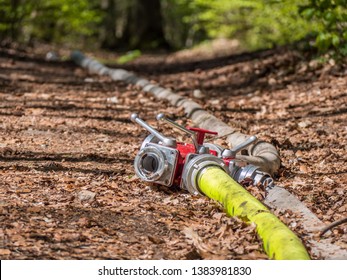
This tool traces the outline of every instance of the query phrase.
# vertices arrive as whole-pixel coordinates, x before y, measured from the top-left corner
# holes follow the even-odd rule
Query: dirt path
[[[0,255],[2,259],[116,259],[259,259],[266,258],[253,227],[226,216],[215,203],[203,197],[194,197],[180,190],[147,185],[135,178],[132,163],[146,132],[131,123],[129,117],[131,112],[138,112],[153,125],[156,114],[160,111],[186,123],[183,112],[157,100],[133,87],[104,78],[88,76],[84,71],[68,63],[49,63],[24,55],[21,59],[17,53],[11,56],[3,53],[0,57],[0,184],[1,238]],[[143,71],[140,75],[152,78],[182,94],[194,98],[226,122],[238,123],[240,130],[276,144],[281,152],[283,164],[277,183],[287,187],[324,221],[330,222],[346,216],[346,167],[347,127],[346,118],[346,69],[335,70],[299,63],[300,58],[293,52],[281,52],[273,54],[229,59],[227,67],[219,64],[199,64],[200,70],[191,71],[190,66],[179,61],[175,64],[165,64],[143,59],[127,67]],[[341,226],[332,231],[337,243],[346,247],[346,226]],[[289,213],[277,213],[303,238],[304,234]],[[194,88],[201,90],[201,95],[193,94]]]

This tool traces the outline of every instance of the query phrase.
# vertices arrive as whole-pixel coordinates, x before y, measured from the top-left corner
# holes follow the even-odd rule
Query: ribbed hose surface
[[[231,216],[237,216],[247,222],[252,222],[256,224],[256,228],[259,235],[263,241],[265,251],[268,255],[270,259],[285,260],[310,260],[309,255],[299,238],[260,202],[235,181],[219,167],[206,167],[198,176],[198,184],[200,191],[210,198],[222,203],[227,213]]]

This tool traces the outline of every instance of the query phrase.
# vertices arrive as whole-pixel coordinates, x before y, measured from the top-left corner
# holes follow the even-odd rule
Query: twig
[[[334,222],[322,229],[319,236],[321,237],[328,231],[332,229],[332,228],[340,225],[347,222],[347,217],[346,217],[344,218],[343,218],[339,220]]]

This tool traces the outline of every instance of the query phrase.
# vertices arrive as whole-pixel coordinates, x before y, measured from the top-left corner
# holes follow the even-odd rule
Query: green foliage
[[[334,48],[338,53],[342,55],[347,56],[347,0],[309,0],[309,4],[301,6],[300,11],[303,17],[309,21],[314,20],[320,23],[319,28],[317,28],[317,34],[315,43],[318,49],[323,53],[327,51],[331,48]]]
[[[141,56],[141,54],[142,54],[140,50],[133,50],[128,52],[124,55],[120,56],[117,60],[117,63],[120,64],[124,64],[132,61]]]
[[[281,45],[301,39],[313,28],[314,23],[309,22],[302,18],[298,13],[298,5],[303,1],[295,0],[285,0],[281,1],[273,0],[220,0],[216,1],[202,0],[196,0],[192,1],[186,0],[180,0],[176,2],[184,2],[187,7],[194,12],[184,18],[184,21],[190,23],[193,29],[198,30],[205,29],[209,38],[224,37],[239,38],[247,48],[253,49],[269,47],[276,45]]]
[[[333,48],[340,54],[347,55],[347,0],[195,0],[161,0],[154,13],[149,0],[0,0],[0,40],[7,38],[25,43],[35,40],[50,42],[68,42],[81,45],[88,40],[100,41],[100,45],[131,47],[131,42],[144,46],[144,40],[138,38],[147,38],[146,44],[156,45],[163,37],[162,33],[153,31],[153,21],[150,29],[148,16],[158,18],[161,9],[162,20],[157,20],[158,24],[154,27],[161,25],[167,42],[174,48],[191,47],[206,40],[221,37],[234,38],[240,41],[243,49],[253,49],[266,48],[291,43],[304,38],[309,34],[315,34],[317,48],[323,53]],[[130,59],[137,52],[124,56],[125,60]]]
[[[193,42],[187,42],[192,35],[192,25],[188,23],[184,20],[187,16],[189,17],[194,14],[194,10],[188,5],[189,1],[181,0],[162,0],[162,6],[164,25],[164,30],[166,38],[174,48],[179,49],[183,47],[191,46]]]
[[[92,36],[95,32],[95,25],[101,20],[101,15],[92,3],[94,1],[82,0],[0,0],[0,5],[2,6],[1,15],[6,19],[1,21],[0,28],[3,36],[10,36],[13,40],[17,40],[27,42],[34,38],[43,40],[49,42],[66,42],[78,36]]]
[[[218,0],[214,1],[206,0],[164,0],[171,2],[176,9],[169,9],[175,13],[179,12],[179,19],[185,27],[189,31],[185,33],[186,38],[184,46],[192,46],[188,42],[198,43],[203,40],[220,37],[236,38],[240,40],[244,48],[249,49],[269,48],[278,45],[282,45],[294,42],[302,39],[311,34],[316,34],[316,45],[322,53],[326,52],[333,47],[341,54],[347,55],[347,0],[232,0]]]
[[[27,2],[19,0],[0,0],[0,37],[11,37],[16,39],[19,33],[19,29],[20,29],[23,21],[30,16],[31,13],[35,4],[35,1],[27,1]]]

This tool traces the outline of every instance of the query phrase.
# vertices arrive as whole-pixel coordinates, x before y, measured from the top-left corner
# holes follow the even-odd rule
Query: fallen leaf
[[[300,150],[298,150],[295,154],[296,157],[302,157],[303,155],[302,151]]]
[[[306,174],[306,173],[310,172],[310,169],[305,165],[300,165],[300,169],[299,167],[300,171],[301,172]]]
[[[18,190],[17,193],[29,193],[32,191],[29,189],[20,189],[22,190]]]
[[[325,177],[323,181],[325,184],[334,184],[335,182],[335,181],[328,177]]]
[[[204,257],[207,255],[213,254],[214,250],[209,245],[204,242],[194,229],[190,227],[187,227],[183,229],[183,233],[185,234],[186,238],[188,238],[196,248],[200,255]]]
[[[12,252],[8,249],[0,249],[0,255],[10,255],[11,253]]]
[[[165,243],[165,241],[158,237],[154,236],[148,235],[148,239],[155,244],[160,244]]]
[[[302,128],[306,128],[312,125],[312,122],[308,120],[304,120],[306,121],[302,121],[298,123],[298,126]]]

